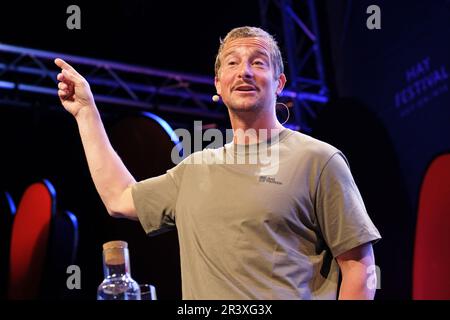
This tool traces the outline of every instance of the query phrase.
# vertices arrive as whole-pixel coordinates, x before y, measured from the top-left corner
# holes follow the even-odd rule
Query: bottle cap
[[[111,265],[116,265],[125,264],[125,258],[126,260],[125,254],[123,249],[127,249],[129,247],[128,246],[127,242],[123,241],[111,241],[104,244],[103,245],[105,263]]]
[[[128,245],[126,241],[114,240],[116,241],[110,241],[103,244],[103,249],[105,250],[115,248],[128,248]]]

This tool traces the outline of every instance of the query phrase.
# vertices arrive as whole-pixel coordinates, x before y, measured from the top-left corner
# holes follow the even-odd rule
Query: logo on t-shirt
[[[283,183],[281,182],[276,180],[275,177],[265,176],[260,176],[259,178],[259,182],[263,182],[276,184],[280,185]]]

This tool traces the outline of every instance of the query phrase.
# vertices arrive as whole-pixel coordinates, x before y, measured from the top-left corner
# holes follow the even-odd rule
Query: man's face
[[[215,79],[216,89],[218,93],[227,107],[236,112],[266,110],[275,104],[276,94],[280,93],[286,81],[284,74],[281,74],[276,80],[274,77],[274,69],[270,57],[270,48],[268,43],[263,38],[238,38],[230,41],[226,43],[220,57],[221,61],[221,66]]]

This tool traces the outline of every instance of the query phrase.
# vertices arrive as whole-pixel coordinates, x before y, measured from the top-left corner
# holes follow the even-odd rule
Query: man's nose
[[[250,63],[242,62],[244,63],[241,63],[239,71],[239,76],[243,78],[251,78],[253,75],[252,68]]]

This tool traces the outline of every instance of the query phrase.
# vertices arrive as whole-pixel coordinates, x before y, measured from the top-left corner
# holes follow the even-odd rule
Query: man
[[[110,215],[139,220],[148,234],[154,234],[176,224],[180,245],[183,299],[336,299],[373,299],[375,291],[373,268],[375,262],[371,243],[381,237],[369,218],[344,156],[334,147],[303,134],[284,128],[278,121],[275,114],[276,97],[282,90],[286,82],[281,55],[275,40],[260,28],[244,27],[231,30],[220,45],[215,68],[215,84],[217,92],[227,107],[235,136],[232,142],[219,149],[208,149],[195,153],[163,175],[136,182],[110,145],[87,82],[70,66],[59,58],[54,61],[63,71],[58,76],[59,96],[63,105],[76,119],[94,183]],[[252,163],[235,161],[243,156],[246,160],[254,148],[258,150],[266,148],[274,157],[268,165],[259,161]],[[339,270],[343,275],[338,293]],[[222,161],[205,161],[218,158]]]

